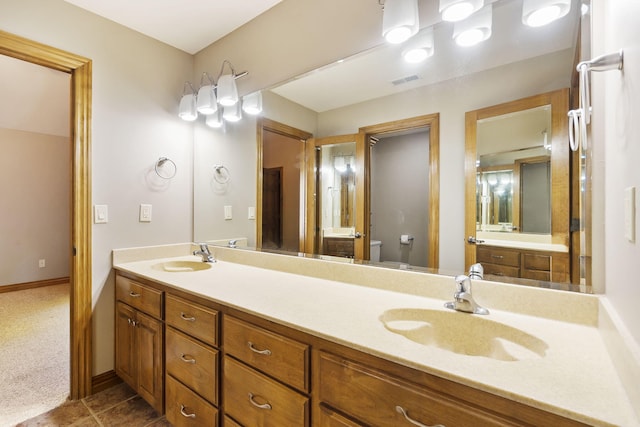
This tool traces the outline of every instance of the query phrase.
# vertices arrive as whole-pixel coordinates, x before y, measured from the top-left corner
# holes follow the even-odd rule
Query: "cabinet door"
[[[137,367],[138,386],[137,391],[158,413],[163,413],[163,350],[163,330],[161,322],[140,312],[137,311],[135,329],[136,333]]]
[[[115,333],[116,337],[115,348],[115,369],[118,376],[130,386],[134,389],[137,389],[137,382],[135,356],[134,345],[135,347],[135,330],[134,326],[135,316],[135,311],[127,305],[117,301],[116,312],[116,322]]]

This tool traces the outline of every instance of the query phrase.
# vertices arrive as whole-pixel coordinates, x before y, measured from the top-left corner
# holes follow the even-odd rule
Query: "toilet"
[[[378,240],[370,240],[370,261],[373,262],[380,262],[380,254],[381,244],[382,242]]]

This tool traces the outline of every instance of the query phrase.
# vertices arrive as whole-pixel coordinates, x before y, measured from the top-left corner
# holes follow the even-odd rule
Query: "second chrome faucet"
[[[454,294],[454,300],[445,303],[444,306],[447,308],[458,311],[468,313],[485,315],[489,314],[489,310],[477,304],[472,296],[471,287],[471,279],[465,275],[459,275],[455,277],[456,287]]]

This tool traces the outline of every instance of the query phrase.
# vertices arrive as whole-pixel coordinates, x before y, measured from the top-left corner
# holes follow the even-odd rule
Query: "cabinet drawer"
[[[129,305],[154,317],[160,319],[162,315],[162,292],[119,275],[116,275],[116,299],[124,302]]]
[[[278,379],[291,386],[303,391],[308,391],[309,385],[308,376],[309,350],[308,346],[231,317],[225,316],[223,323],[224,327],[223,340],[225,352],[239,359],[261,371]]]
[[[520,269],[517,267],[506,266],[502,265],[491,264],[483,264],[484,270],[484,274],[491,275],[513,277],[520,277]]]
[[[242,427],[242,426],[229,417],[227,416],[224,417],[223,427]]]
[[[170,327],[167,327],[165,348],[166,368],[167,373],[171,375],[213,404],[218,404],[217,384],[218,380],[218,351],[202,344]]]
[[[170,325],[204,342],[213,346],[218,346],[218,312],[198,304],[181,299],[167,294],[165,306],[165,322]]]
[[[477,261],[481,263],[489,263],[509,266],[518,267],[520,266],[520,252],[516,250],[512,250],[496,247],[478,246],[476,254]]]
[[[414,385],[364,366],[323,352],[320,356],[320,373],[319,396],[320,400],[340,410],[353,416],[368,425],[374,425],[378,427],[396,427],[404,425],[411,425],[408,418],[420,423],[415,425],[438,425],[452,426],[467,425],[476,427],[485,426],[498,426],[513,425],[498,418],[482,412],[477,408],[465,406],[463,402],[438,395],[434,392]]]
[[[551,255],[546,255],[531,253],[523,253],[522,260],[523,258],[523,268],[530,270],[537,270],[549,272],[551,269]]]
[[[309,405],[308,398],[229,357],[225,357],[224,362],[223,387],[224,389],[225,413],[245,426],[278,427],[309,427]]]
[[[319,425],[322,427],[364,427],[364,426],[348,419],[336,412],[332,409],[324,405],[320,405],[319,418]]]
[[[197,395],[171,376],[167,375],[166,380],[166,386],[167,390],[166,397],[166,418],[174,427],[214,427],[218,426],[218,412],[216,408]]]
[[[550,271],[531,270],[523,269],[522,272],[521,277],[527,279],[542,281],[550,281],[551,279],[551,275]]]

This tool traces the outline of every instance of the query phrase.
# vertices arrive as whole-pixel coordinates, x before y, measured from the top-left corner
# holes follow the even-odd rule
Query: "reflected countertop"
[[[478,282],[474,283],[475,298],[492,312],[487,318],[519,329],[544,341],[549,346],[545,357],[511,362],[453,353],[435,347],[422,345],[387,330],[380,319],[384,312],[396,309],[420,309],[443,310],[443,302],[452,291],[452,283],[449,277],[379,269],[368,279],[372,286],[346,282],[355,282],[354,277],[363,277],[363,266],[324,262],[314,259],[284,257],[280,255],[250,252],[225,248],[211,248],[218,261],[208,269],[194,272],[170,272],[157,268],[158,262],[200,260],[190,254],[191,246],[185,245],[114,250],[113,265],[115,269],[131,273],[179,289],[345,346],[441,377],[592,425],[639,425],[600,334],[598,326],[598,296],[519,287]],[[327,268],[326,277],[334,276],[342,268],[345,282],[302,274],[305,270],[317,272],[319,268]],[[540,310],[541,316],[500,309],[512,303],[516,307],[529,305],[529,310]],[[521,301],[505,301],[505,295],[520,295]],[[562,313],[553,307],[566,307],[567,303],[573,308]],[[413,280],[422,283],[420,287],[406,288]],[[546,300],[537,303],[533,300],[536,295]],[[376,280],[390,284],[381,287]],[[452,312],[461,316],[472,315]]]

